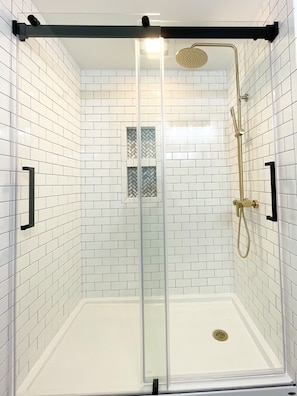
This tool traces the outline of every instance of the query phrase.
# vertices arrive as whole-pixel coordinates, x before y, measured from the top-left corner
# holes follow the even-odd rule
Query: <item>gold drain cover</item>
[[[215,329],[217,330],[213,331],[213,337],[218,341],[226,341],[228,338],[228,333],[225,331],[221,329]]]

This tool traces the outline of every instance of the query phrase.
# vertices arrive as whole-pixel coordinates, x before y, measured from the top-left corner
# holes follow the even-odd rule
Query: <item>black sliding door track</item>
[[[172,27],[168,26],[164,27],[152,26],[105,26],[83,25],[43,25],[39,24],[33,25],[28,25],[24,23],[19,23],[13,19],[12,30],[14,34],[18,37],[21,42],[31,37],[45,37],[68,38],[147,38],[162,37],[166,39],[251,39],[255,40],[260,39],[264,39],[272,42],[277,36],[279,32],[278,21],[273,24],[262,27],[181,27]]]

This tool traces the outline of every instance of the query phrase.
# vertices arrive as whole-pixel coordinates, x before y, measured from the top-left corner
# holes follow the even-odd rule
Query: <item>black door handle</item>
[[[29,228],[34,227],[35,224],[34,220],[35,200],[35,168],[31,167],[24,167],[21,169],[29,171],[29,224],[23,225],[21,225],[21,230],[25,230]]]
[[[265,163],[265,166],[270,166],[271,189],[271,194],[272,212],[272,216],[266,216],[266,219],[272,221],[276,222],[277,220],[277,209],[276,190],[276,183],[275,166],[275,162],[269,162]]]

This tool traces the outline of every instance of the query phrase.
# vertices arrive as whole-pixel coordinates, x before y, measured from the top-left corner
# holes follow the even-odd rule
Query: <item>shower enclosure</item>
[[[183,69],[175,63],[171,54],[198,41],[191,39],[83,39],[32,38],[18,43],[17,122],[18,212],[16,279],[16,395],[137,394],[176,393],[251,388],[277,387],[278,394],[287,394],[291,380],[285,373],[284,360],[282,306],[277,222],[271,222],[266,217],[271,211],[271,178],[266,163],[275,163],[274,144],[272,88],[269,44],[265,41],[238,40],[241,93],[249,93],[249,101],[241,103],[243,178],[246,194],[260,201],[258,209],[249,208],[244,211],[252,240],[249,254],[244,260],[237,252],[238,219],[232,201],[239,197],[237,144],[229,108],[236,106],[236,77],[233,54],[227,48],[208,48],[209,65],[197,70]],[[139,16],[97,16],[102,25],[139,25]],[[43,23],[65,23],[65,16],[37,16]],[[243,230],[241,240],[244,249],[247,245],[246,235]],[[74,59],[78,51],[82,53],[80,65]],[[69,20],[74,25],[79,16],[69,16]],[[212,57],[221,59],[218,67]],[[92,52],[87,45],[92,40]]]

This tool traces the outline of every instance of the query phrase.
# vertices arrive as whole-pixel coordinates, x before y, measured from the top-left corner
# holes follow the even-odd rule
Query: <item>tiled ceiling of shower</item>
[[[252,26],[262,6],[263,0],[206,0],[186,0],[182,2],[169,0],[152,0],[148,2],[133,0],[120,1],[116,0],[103,1],[93,0],[80,1],[76,0],[50,0],[32,0],[43,15],[47,14],[46,19],[48,23],[63,24],[82,24],[137,25],[141,24],[141,16],[146,15],[150,16],[151,25],[172,26],[202,26],[206,25],[221,26]],[[134,68],[134,42],[130,39],[123,40],[87,39],[68,39],[63,41],[66,47],[82,69],[115,69],[129,69]],[[223,69],[227,68],[233,55],[228,49],[215,49],[211,48],[206,50],[209,56],[209,62],[202,68],[206,70]],[[187,47],[198,40],[171,40],[167,44],[168,52],[165,58],[165,68],[178,68],[175,59],[176,52],[182,48]],[[153,59],[141,66],[148,68],[154,68],[158,64],[157,60]],[[73,15],[64,15],[69,13]]]

